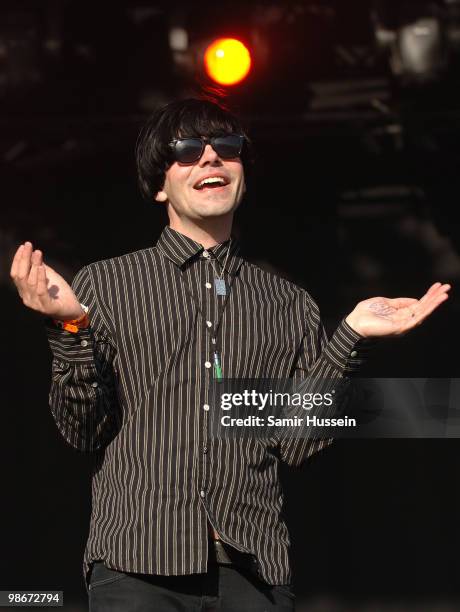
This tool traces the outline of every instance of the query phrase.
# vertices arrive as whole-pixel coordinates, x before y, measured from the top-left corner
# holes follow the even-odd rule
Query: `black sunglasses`
[[[244,136],[236,134],[226,134],[228,135],[216,136],[211,138],[199,137],[182,138],[173,140],[169,144],[172,150],[175,161],[185,164],[190,164],[198,161],[202,156],[206,146],[209,143],[218,155],[223,159],[232,159],[240,156],[244,142]]]

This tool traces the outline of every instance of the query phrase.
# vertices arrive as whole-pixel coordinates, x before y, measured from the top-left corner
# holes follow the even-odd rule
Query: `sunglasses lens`
[[[213,147],[220,157],[224,159],[230,159],[238,157],[241,153],[243,142],[243,138],[238,135],[231,134],[219,137],[215,137],[212,141]]]
[[[203,148],[201,139],[195,138],[186,138],[176,141],[175,144],[174,151],[176,160],[181,163],[192,163],[198,160],[201,156]]]
[[[199,138],[185,138],[174,141],[174,155],[177,162],[186,164],[198,161],[203,153],[205,146],[205,142]],[[243,137],[235,134],[226,135],[215,137],[211,139],[212,146],[219,156],[224,159],[232,159],[240,156],[243,144]]]

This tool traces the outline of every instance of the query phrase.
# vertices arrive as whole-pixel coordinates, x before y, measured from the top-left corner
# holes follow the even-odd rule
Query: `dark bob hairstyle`
[[[209,137],[230,133],[236,133],[245,136],[245,143],[241,157],[245,170],[249,161],[249,140],[239,119],[217,103],[205,100],[191,98],[170,103],[154,112],[140,132],[136,145],[136,159],[139,189],[144,198],[152,200],[163,187],[165,179],[165,173],[173,161],[169,144],[173,139],[182,137]]]

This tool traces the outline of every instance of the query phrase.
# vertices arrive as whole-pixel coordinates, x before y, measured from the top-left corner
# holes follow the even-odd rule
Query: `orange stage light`
[[[210,78],[222,85],[234,85],[242,81],[249,73],[251,66],[251,58],[250,53],[243,43],[236,39],[228,38],[220,38],[211,43],[207,48],[205,52],[204,59],[206,71]]]

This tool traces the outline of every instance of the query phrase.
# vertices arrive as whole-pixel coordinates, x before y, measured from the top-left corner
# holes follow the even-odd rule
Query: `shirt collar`
[[[188,261],[198,256],[206,249],[199,243],[181,233],[166,226],[162,232],[157,242],[157,248],[176,265],[180,267],[184,266]],[[226,266],[226,270],[234,276],[244,261],[240,255],[240,246],[238,240],[232,237]],[[230,239],[224,242],[206,250],[212,255],[210,256],[217,259],[222,267],[225,263]]]

